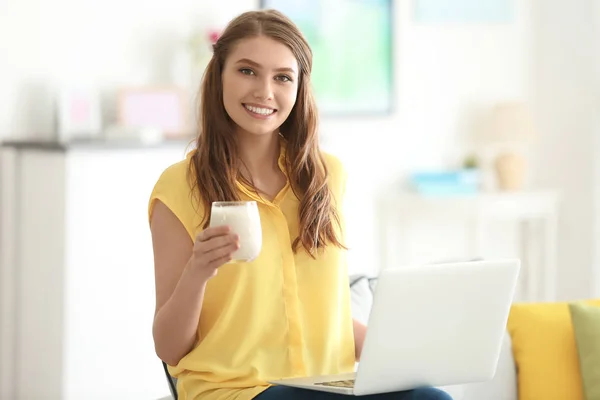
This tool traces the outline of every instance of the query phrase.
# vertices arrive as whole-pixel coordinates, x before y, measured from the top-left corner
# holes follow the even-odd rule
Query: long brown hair
[[[296,58],[299,66],[299,78],[297,100],[289,116],[279,129],[286,142],[286,172],[292,189],[299,200],[299,237],[294,240],[293,250],[297,251],[300,243],[313,258],[317,249],[325,247],[329,243],[343,248],[333,223],[340,224],[328,182],[328,171],[319,149],[317,132],[318,116],[310,85],[310,75],[312,67],[312,52],[307,42],[295,24],[280,12],[271,10],[245,12],[232,20],[213,47],[213,55],[205,71],[200,90],[199,133],[196,142],[196,150],[190,166],[190,172],[194,178],[195,191],[199,196],[205,210],[202,222],[204,229],[209,225],[211,205],[212,201],[231,201],[240,200],[236,182],[243,179],[240,172],[240,163],[235,137],[235,124],[226,112],[223,103],[222,73],[226,59],[232,48],[239,40],[262,35],[278,41],[289,47]]]

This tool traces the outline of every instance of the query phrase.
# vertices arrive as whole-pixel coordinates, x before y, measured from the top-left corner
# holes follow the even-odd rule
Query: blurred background
[[[0,399],[157,399],[169,393],[159,362],[154,353],[151,332],[154,303],[153,263],[146,205],[154,183],[167,166],[185,157],[194,133],[196,91],[213,44],[229,20],[242,12],[263,7],[281,9],[302,28],[315,52],[313,85],[321,113],[321,142],[323,149],[341,158],[349,174],[345,206],[350,274],[373,276],[388,266],[479,258],[518,257],[524,261],[515,301],[551,301],[600,297],[600,64],[600,2],[593,0],[369,0],[285,1],[226,0],[219,2],[180,0],[0,0],[0,329]]]

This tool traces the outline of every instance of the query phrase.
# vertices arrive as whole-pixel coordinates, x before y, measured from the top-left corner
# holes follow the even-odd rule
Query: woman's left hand
[[[355,359],[357,362],[361,360],[360,359],[365,338],[367,329],[367,326],[358,321],[353,318],[353,327],[355,347]]]

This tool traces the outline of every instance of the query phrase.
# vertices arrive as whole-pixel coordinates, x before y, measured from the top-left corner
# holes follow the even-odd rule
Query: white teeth
[[[264,108],[260,108],[247,105],[244,105],[247,110],[248,108],[248,110],[261,115],[269,115],[273,113],[275,111],[272,109]]]

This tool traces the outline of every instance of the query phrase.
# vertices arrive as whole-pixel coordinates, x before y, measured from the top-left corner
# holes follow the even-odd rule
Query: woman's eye
[[[277,76],[276,79],[282,82],[291,82],[292,80],[289,76],[283,75],[279,75],[281,76]]]
[[[254,75],[254,73],[251,69],[247,68],[244,68],[240,69],[240,72],[245,75]]]

